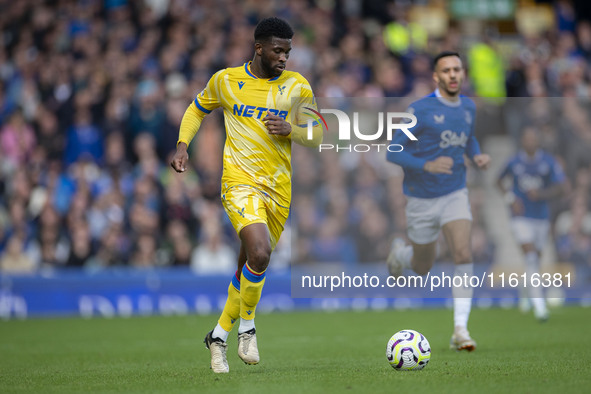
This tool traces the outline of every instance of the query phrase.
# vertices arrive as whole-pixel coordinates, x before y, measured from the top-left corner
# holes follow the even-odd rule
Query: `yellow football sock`
[[[238,277],[239,274],[237,270],[228,288],[228,297],[225,305],[221,315],[218,321],[219,325],[226,331],[231,331],[233,327],[239,316],[240,312],[241,299],[240,292],[241,283]]]
[[[240,317],[246,320],[254,320],[256,307],[261,297],[262,289],[265,282],[265,271],[261,272],[257,272],[251,269],[247,262],[243,268],[240,282],[241,286],[240,295]]]

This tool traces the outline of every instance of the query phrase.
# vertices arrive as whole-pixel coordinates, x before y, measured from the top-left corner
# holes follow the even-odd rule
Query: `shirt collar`
[[[451,101],[443,97],[440,92],[438,88],[435,91],[435,95],[441,103],[447,106],[452,107],[457,107],[461,106],[461,96],[460,98],[459,96],[457,101]]]
[[[528,155],[522,148],[519,152],[520,157],[523,161],[532,162],[536,161],[540,159],[542,155],[542,153],[541,149],[538,149],[535,153],[533,157],[528,156]]]
[[[244,67],[246,74],[255,79],[259,79],[264,80],[266,79],[258,78],[250,69],[251,61],[244,63]],[[265,80],[268,82],[276,81],[282,75],[275,77]]]

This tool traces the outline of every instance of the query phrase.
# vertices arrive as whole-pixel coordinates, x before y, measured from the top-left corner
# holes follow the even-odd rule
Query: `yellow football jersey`
[[[220,70],[208,82],[204,90],[199,93],[194,101],[195,106],[206,115],[219,106],[223,108],[227,136],[224,149],[222,185],[224,189],[240,184],[252,185],[267,193],[281,205],[289,206],[291,198],[291,138],[296,125],[291,120],[295,115],[294,102],[304,100],[310,105],[315,107],[313,92],[307,80],[297,72],[284,70],[279,77],[268,79],[257,78],[250,70],[250,61],[242,66]],[[263,122],[268,111],[281,117],[292,124],[292,133],[288,136],[270,135]]]

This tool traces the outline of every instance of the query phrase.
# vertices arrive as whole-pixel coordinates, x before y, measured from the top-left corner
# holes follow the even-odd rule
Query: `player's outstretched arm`
[[[188,155],[187,150],[189,144],[196,134],[205,115],[202,111],[199,111],[194,102],[189,105],[181,121],[177,145],[177,149],[170,164],[174,170],[180,173],[186,171],[188,160]]]

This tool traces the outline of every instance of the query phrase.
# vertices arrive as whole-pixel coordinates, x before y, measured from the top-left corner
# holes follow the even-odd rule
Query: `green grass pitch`
[[[456,352],[448,349],[452,320],[452,311],[442,309],[398,311],[393,310],[360,312],[305,312],[262,314],[256,317],[261,363],[256,366],[245,366],[237,356],[236,333],[231,333],[228,350],[230,374],[216,375],[209,370],[209,353],[202,344],[202,338],[215,323],[217,316],[147,317],[84,320],[75,318],[0,322],[0,393],[81,393],[85,392],[164,393],[186,392],[199,393],[413,393],[557,393],[589,392],[591,385],[591,314],[588,308],[567,307],[554,310],[549,322],[540,325],[531,315],[524,315],[515,310],[477,309],[472,312],[470,324],[471,333],[478,343],[478,349],[473,353]],[[393,333],[404,328],[419,330],[429,339],[432,350],[432,360],[423,371],[399,372],[390,367],[385,356],[386,343]]]

